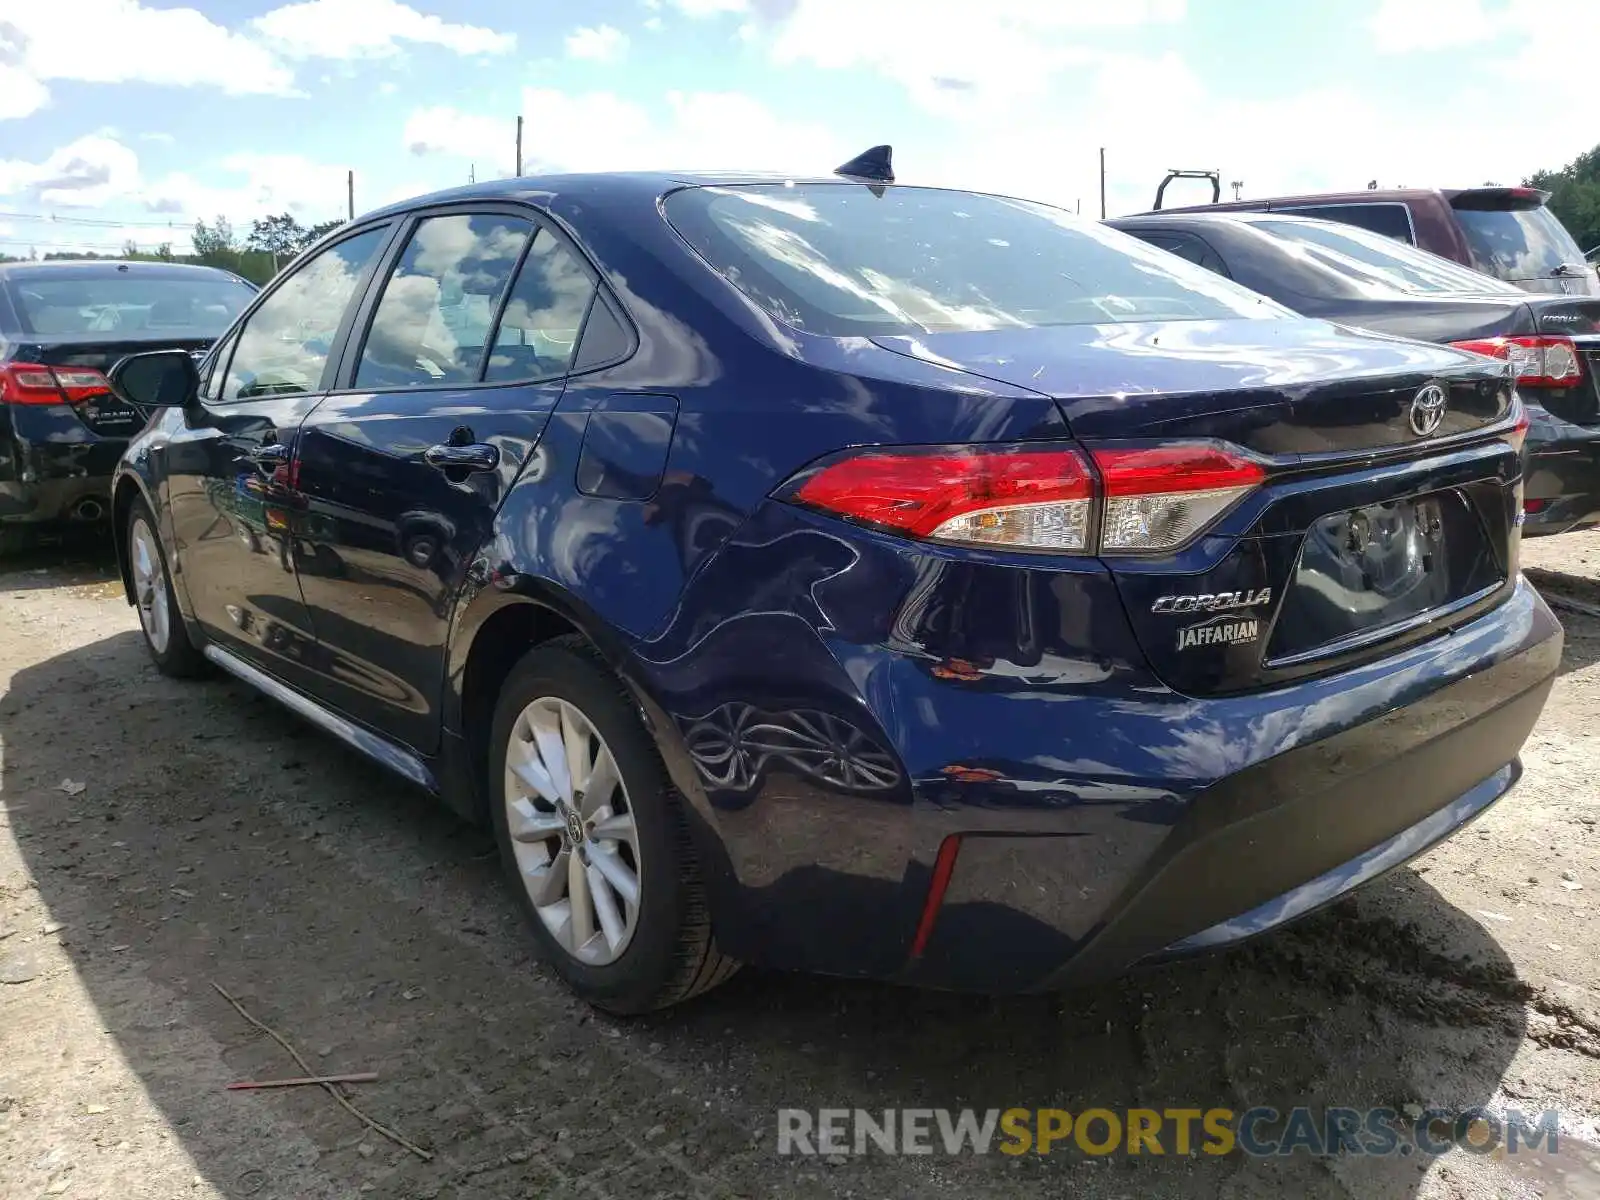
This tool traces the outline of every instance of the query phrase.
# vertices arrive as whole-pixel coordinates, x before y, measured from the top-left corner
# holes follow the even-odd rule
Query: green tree
[[[314,243],[330,232],[346,223],[343,219],[337,218],[314,225],[304,230],[297,250],[302,250]]]
[[[1600,246],[1600,145],[1557,170],[1537,172],[1526,180],[1527,185],[1551,192],[1549,207],[1568,229],[1585,253]]]
[[[306,232],[289,212],[256,219],[246,243],[248,249],[270,254],[276,265],[295,254],[303,245]]]

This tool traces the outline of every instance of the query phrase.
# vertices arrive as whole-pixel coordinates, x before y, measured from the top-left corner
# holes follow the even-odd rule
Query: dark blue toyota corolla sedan
[[[681,1000],[724,979],[739,961],[953,988],[1043,990],[1244,938],[1309,911],[1432,845],[1507,793],[1557,667],[1562,631],[1518,569],[1523,415],[1504,364],[1447,347],[1356,332],[1308,319],[1112,229],[1019,199],[860,180],[625,174],[515,179],[432,195],[357,219],[307,252],[251,305],[198,368],[183,352],[131,356],[113,371],[121,395],[153,413],[122,462],[113,493],[124,577],[158,670],[231,672],[493,830],[540,949],[579,994],[607,1010],[636,1013]]]

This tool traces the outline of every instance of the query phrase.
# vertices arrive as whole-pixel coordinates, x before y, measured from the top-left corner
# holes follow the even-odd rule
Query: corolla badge
[[[1419,390],[1412,399],[1409,411],[1409,423],[1413,433],[1425,438],[1436,432],[1442,423],[1447,405],[1447,396],[1444,388],[1437,384],[1428,384]]]

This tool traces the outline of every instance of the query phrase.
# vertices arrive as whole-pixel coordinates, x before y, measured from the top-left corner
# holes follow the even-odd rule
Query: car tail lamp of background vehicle
[[[14,362],[0,365],[0,402],[23,405],[49,405],[76,404],[110,393],[109,383],[100,371],[88,368],[51,366],[31,363]]]
[[[1031,551],[1129,555],[1169,553],[1188,544],[1267,477],[1264,465],[1227,443],[1194,441],[1152,445],[1101,446],[1088,450],[1064,446],[945,447],[932,450],[857,450],[807,472],[789,494],[791,500],[838,516],[928,540]]]
[[[1452,342],[1456,347],[1510,362],[1518,384],[1525,387],[1564,388],[1576,386],[1583,378],[1582,364],[1575,344],[1570,338],[1557,336],[1514,336]]]

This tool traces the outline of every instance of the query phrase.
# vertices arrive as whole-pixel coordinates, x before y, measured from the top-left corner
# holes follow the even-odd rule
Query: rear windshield
[[[214,337],[221,334],[255,294],[250,284],[224,275],[197,275],[193,278],[130,272],[102,276],[76,273],[44,278],[43,273],[10,278],[6,284],[26,333],[43,335],[170,333],[175,336]]]
[[[1510,210],[1500,209],[1457,208],[1456,217],[1466,236],[1474,262],[1482,269],[1505,279],[1525,281],[1558,277],[1562,267],[1583,268],[1584,257],[1571,235],[1549,209],[1541,207]]]
[[[1045,205],[960,191],[822,183],[689,188],[668,196],[665,211],[677,230],[722,275],[776,318],[796,328],[828,336],[870,336],[1146,321],[1285,316],[1287,311],[1255,294],[1126,235]]]
[[[1387,236],[1346,225],[1308,221],[1262,220],[1250,222],[1250,227],[1297,246],[1308,259],[1336,271],[1370,291],[1397,291],[1412,295],[1514,293],[1517,288],[1426,251],[1410,248]]]

